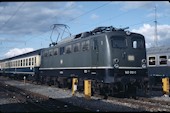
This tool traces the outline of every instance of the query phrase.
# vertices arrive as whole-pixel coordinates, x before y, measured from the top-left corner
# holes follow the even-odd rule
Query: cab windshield
[[[126,38],[122,36],[112,36],[111,39],[111,44],[113,48],[123,48],[127,47],[126,40]]]

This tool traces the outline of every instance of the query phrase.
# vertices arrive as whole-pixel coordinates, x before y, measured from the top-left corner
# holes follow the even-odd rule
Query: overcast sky
[[[57,41],[57,30],[54,30],[52,37],[50,38],[52,32],[53,24],[65,24],[69,26],[69,30],[73,36],[78,33],[92,30],[96,27],[103,26],[113,26],[119,28],[129,27],[129,31],[141,33],[145,36],[147,48],[154,46],[154,31],[155,27],[154,23],[155,15],[155,5],[157,10],[157,30],[158,46],[166,46],[170,45],[170,3],[167,1],[149,1],[123,2],[98,1],[70,2],[54,2],[0,2],[0,48],[0,59],[9,57],[31,51],[39,49],[48,47],[51,41]],[[63,37],[68,35],[69,34],[64,34]]]

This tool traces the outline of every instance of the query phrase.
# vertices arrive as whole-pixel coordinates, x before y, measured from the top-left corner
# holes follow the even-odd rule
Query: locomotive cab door
[[[92,41],[92,66],[97,66],[98,65],[99,55],[99,51],[98,42],[97,38],[94,38]]]

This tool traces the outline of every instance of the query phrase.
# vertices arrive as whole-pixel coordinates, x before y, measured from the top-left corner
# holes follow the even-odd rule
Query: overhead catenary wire
[[[107,4],[104,4],[95,8],[84,13],[68,21],[68,23],[73,21],[85,15],[90,13],[91,12],[92,12],[97,9],[98,9],[107,5],[109,3],[105,3]],[[114,19],[120,16],[121,16],[121,14],[116,17],[110,17],[109,19],[113,18]],[[29,39],[25,41],[27,42],[33,38],[35,37],[32,37]],[[47,32],[45,32],[41,34],[40,35],[42,35],[49,32],[48,30]],[[135,25],[139,25],[140,24],[144,22],[139,23],[135,24]],[[126,14],[126,12],[123,14],[122,15]],[[152,21],[154,20],[150,20],[148,21]],[[16,46],[18,46],[17,44]],[[133,25],[134,25],[134,24],[133,23]],[[24,44],[25,44],[25,43],[24,42]],[[38,35],[38,36],[39,36],[39,35]]]
[[[0,10],[0,15],[1,15],[3,11],[6,7],[5,5],[1,11]],[[3,3],[1,2],[0,2],[1,5]]]
[[[36,38],[40,37],[42,35],[46,34],[50,32],[50,28],[48,31],[41,33],[36,36]],[[70,8],[75,8],[77,6],[72,5],[71,7],[67,7],[62,10],[62,11],[66,10]],[[33,38],[33,37],[30,38],[25,41],[26,42],[22,44],[25,44],[26,43]],[[56,16],[56,15],[52,17],[53,18],[57,17]],[[19,45],[15,45],[14,47],[18,46]],[[23,6],[22,3],[21,5]],[[42,22],[41,24],[43,24]],[[19,9],[19,8],[18,7],[18,9]]]
[[[67,23],[71,22],[89,13],[103,7],[107,5],[113,1],[109,2],[108,2],[99,6],[88,11],[83,13],[83,14],[80,15],[74,18],[73,19],[66,22]],[[50,32],[50,29],[49,31],[39,34],[40,35],[44,34],[48,32]],[[26,42],[32,39],[34,37],[32,37],[27,40],[26,41]],[[53,16],[52,18],[55,17],[57,16]],[[68,8],[63,9],[66,10]],[[73,5],[72,7],[74,8]],[[16,46],[18,46],[17,44]]]
[[[103,7],[111,3],[112,2],[108,2],[104,4],[97,7],[86,12],[74,18],[69,21],[70,22],[74,21],[74,20],[83,16],[90,13],[91,12]]]
[[[17,9],[13,14],[13,15],[10,16],[10,18],[7,18],[9,19],[5,22],[4,23],[2,27],[0,29],[3,29],[6,24],[8,24],[8,22],[12,20],[12,19],[23,6],[25,2],[23,2]]]
[[[91,25],[91,27],[86,27],[82,29],[91,28],[102,23],[108,22],[109,19],[110,21],[119,17],[123,15],[125,15],[133,11],[136,11],[134,10],[145,6],[145,4],[141,6],[133,9],[119,14],[115,16],[108,17],[108,18],[96,23]]]

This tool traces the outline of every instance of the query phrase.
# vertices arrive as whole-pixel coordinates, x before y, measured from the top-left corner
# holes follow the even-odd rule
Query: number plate
[[[135,72],[137,71],[125,71],[125,74],[132,74],[132,75],[137,73]]]

